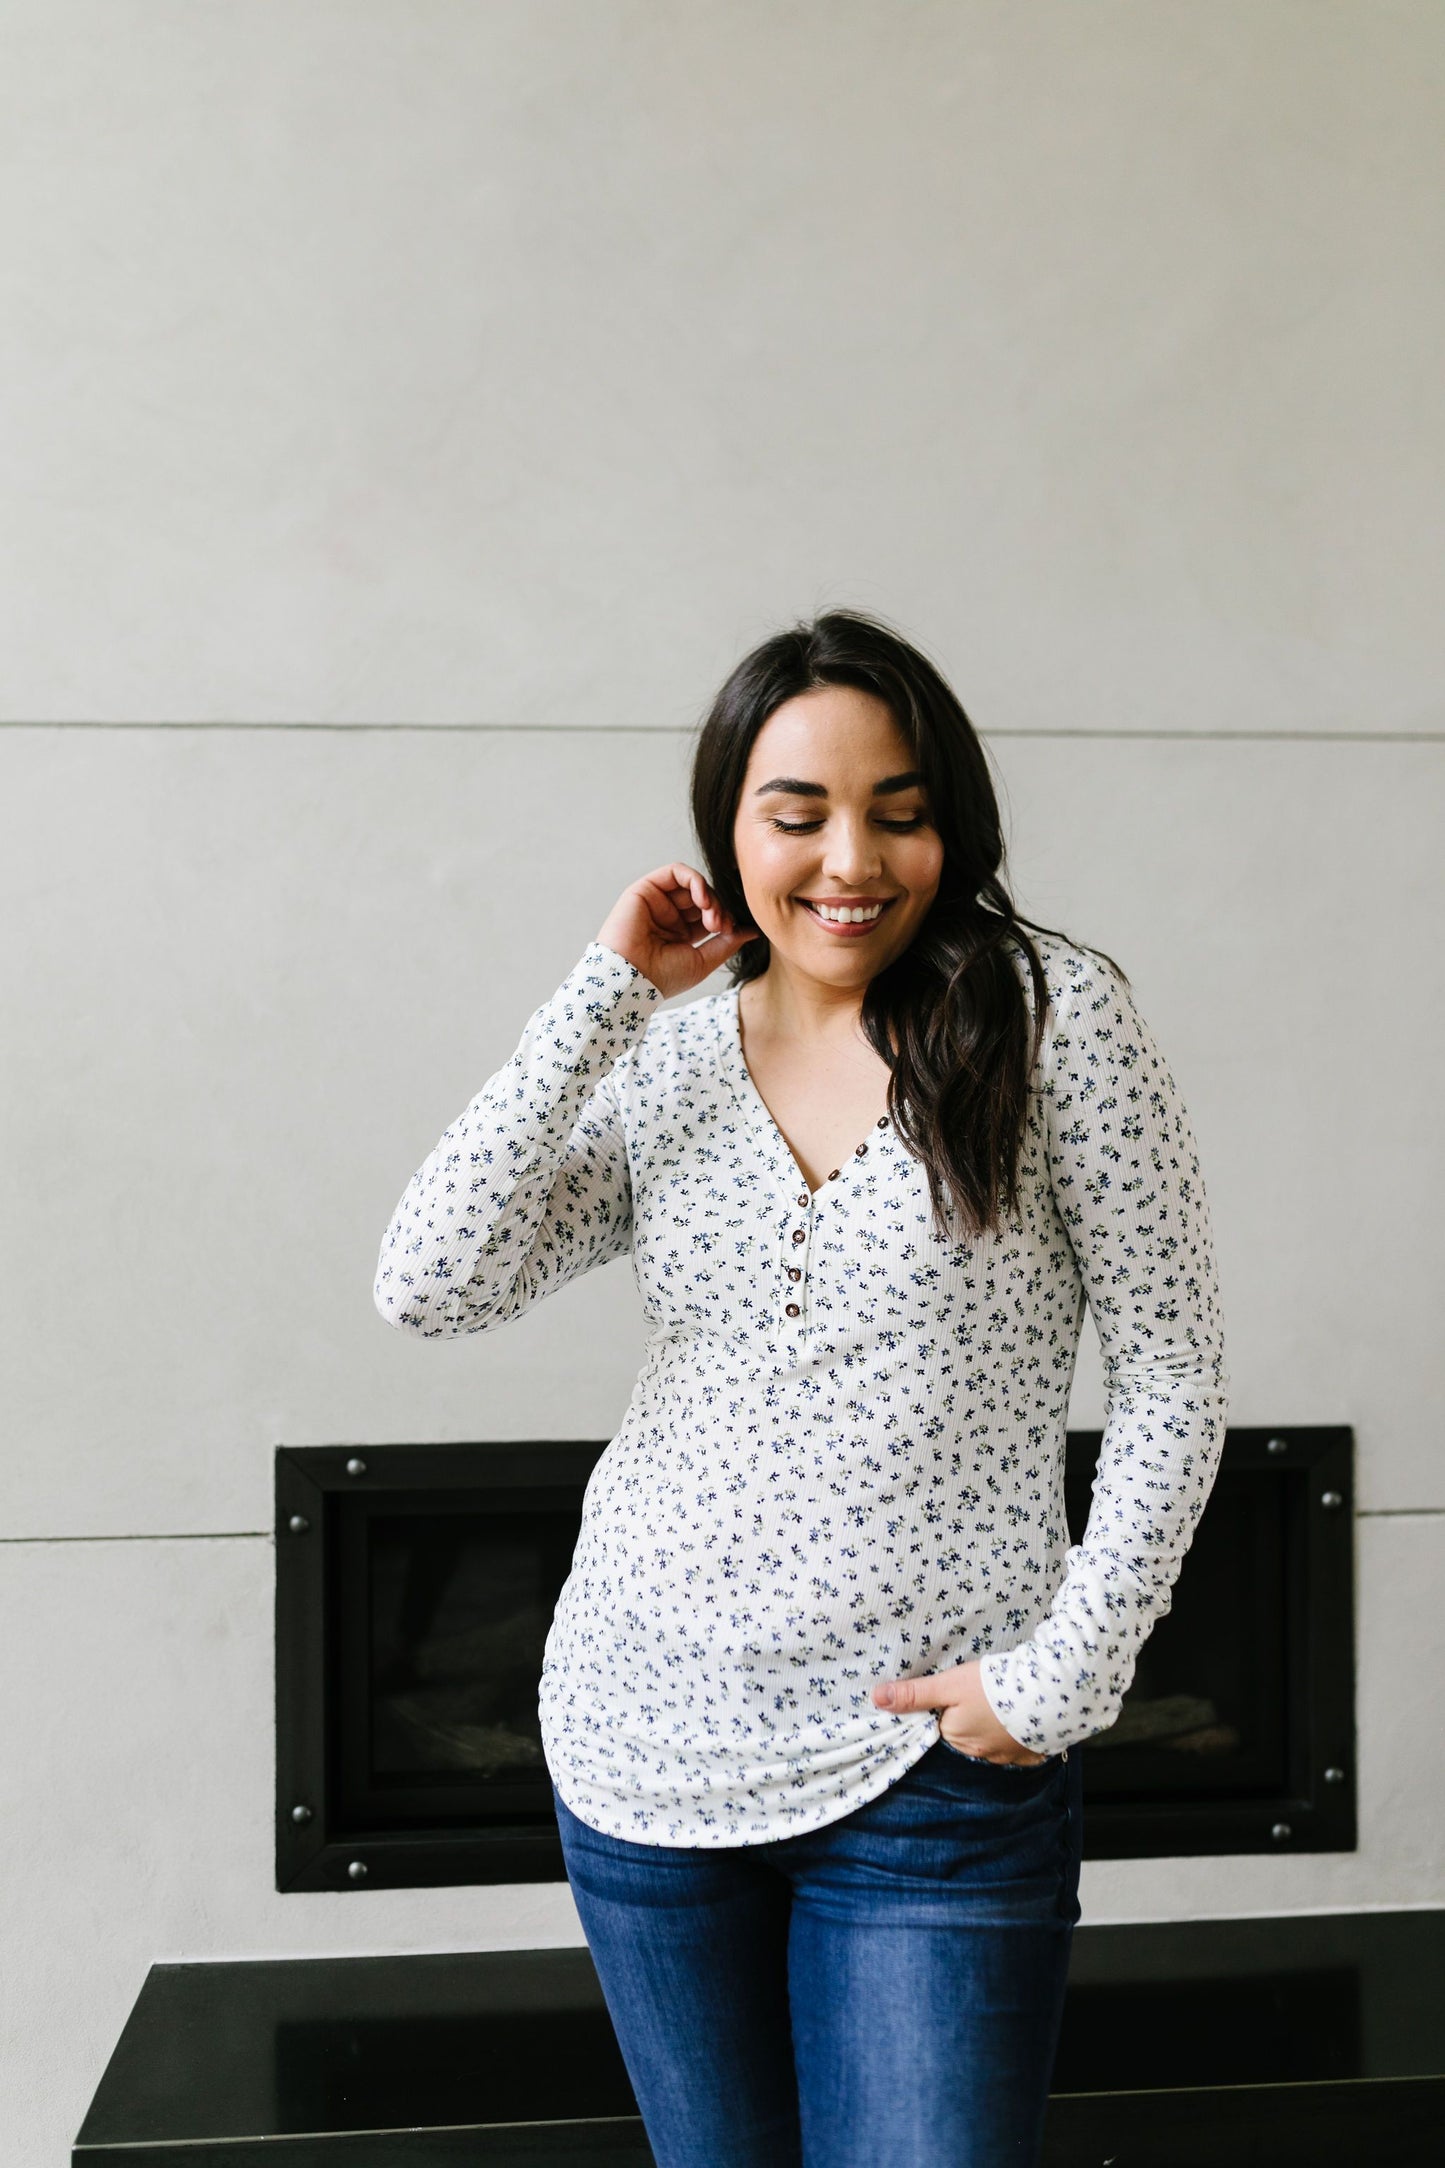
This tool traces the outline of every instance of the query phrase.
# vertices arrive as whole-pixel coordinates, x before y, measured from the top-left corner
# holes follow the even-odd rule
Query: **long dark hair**
[[[859,612],[840,608],[780,631],[747,654],[726,679],[700,729],[692,766],[690,809],[706,875],[721,904],[742,924],[749,918],[734,847],[734,824],[752,743],[776,707],[814,686],[848,684],[883,699],[909,743],[944,850],[937,897],[909,946],[869,982],[859,1014],[865,1035],[891,1070],[888,1105],[896,1131],[926,1168],[937,1231],[948,1240],[947,1199],[952,1201],[969,1236],[977,1237],[1019,1211],[1019,1166],[1031,1072],[1047,1025],[1048,990],[1039,954],[1025,929],[1056,934],[1017,912],[1004,880],[1005,849],[996,795],[984,749],[963,707],[934,664],[892,627]],[[767,970],[771,944],[761,932],[724,966],[737,985]],[[1032,1018],[1019,972],[1006,951],[1010,942],[1023,955],[1034,991]],[[1127,986],[1128,980],[1112,958],[1103,958]]]

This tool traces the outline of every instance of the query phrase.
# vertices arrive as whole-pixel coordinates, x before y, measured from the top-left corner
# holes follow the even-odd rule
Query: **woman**
[[[1037,2161],[1078,1897],[1081,1741],[1114,1721],[1143,1639],[1163,1612],[1218,1466],[1227,1397],[1211,1233],[1192,1135],[1172,1078],[1116,966],[1014,910],[988,765],[966,714],[933,665],[895,631],[839,610],[770,638],[736,667],[696,745],[691,804],[705,868],[671,863],[632,883],[514,1052],[415,1174],[383,1243],[375,1299],[389,1321],[426,1337],[494,1329],[587,1268],[630,1250],[651,1334],[629,1409],[587,1483],[578,1546],[546,1640],[539,1715],[569,1880],[659,2168],[989,2168]],[[1067,1402],[1086,1299],[1105,1353],[1109,1410],[1086,1532],[1070,1549],[1062,1483]],[[726,961],[726,990],[661,1011]]]

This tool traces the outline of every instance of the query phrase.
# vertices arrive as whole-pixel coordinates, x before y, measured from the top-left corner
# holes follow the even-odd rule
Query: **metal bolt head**
[[[294,1824],[305,1825],[313,1819],[313,1810],[303,1802],[297,1802],[291,1810],[291,1819]]]
[[[1271,1827],[1271,1837],[1277,1841],[1287,1841],[1292,1834],[1291,1825],[1285,1822],[1278,1822]]]
[[[1344,1504],[1343,1494],[1335,1490],[1326,1490],[1321,1495],[1320,1503],[1325,1509],[1337,1509]]]
[[[309,1518],[299,1513],[294,1513],[289,1517],[287,1525],[290,1532],[294,1534],[300,1534],[308,1532],[310,1525]]]
[[[1323,1775],[1324,1781],[1329,1784],[1338,1784],[1345,1781],[1345,1772],[1343,1768],[1334,1765],[1324,1768]]]
[[[1288,1440],[1276,1435],[1267,1441],[1266,1450],[1270,1455],[1279,1455],[1288,1451]]]
[[[358,1478],[366,1474],[366,1462],[358,1456],[351,1456],[345,1464],[345,1472],[354,1478]]]
[[[353,1882],[359,1882],[366,1878],[368,1870],[364,1862],[356,1859],[349,1863],[347,1870],[348,1876]]]

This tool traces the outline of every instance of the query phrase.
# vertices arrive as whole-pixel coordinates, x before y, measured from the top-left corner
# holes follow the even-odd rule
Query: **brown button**
[[[798,1199],[799,1206],[806,1208],[809,1202],[809,1194],[805,1191]]]
[[[806,1238],[806,1231],[803,1229],[795,1229],[792,1236],[794,1244],[802,1243]]]
[[[836,1168],[829,1173],[828,1179],[832,1180],[839,1177],[841,1170]]]
[[[860,1143],[855,1152],[855,1156],[860,1157],[865,1156],[867,1149],[866,1143]]]
[[[884,1117],[880,1117],[878,1121],[877,1126],[881,1128],[887,1126],[888,1117],[885,1115]]]
[[[787,1269],[788,1277],[795,1282],[801,1278],[801,1268],[792,1267]]]
[[[786,1314],[791,1317],[797,1317],[800,1313],[800,1306],[796,1303],[788,1303],[786,1306]]]

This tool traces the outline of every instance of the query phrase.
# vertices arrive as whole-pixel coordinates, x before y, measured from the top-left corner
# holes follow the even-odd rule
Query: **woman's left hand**
[[[975,1659],[933,1674],[874,1684],[873,1695],[875,1705],[901,1711],[930,1708],[940,1710],[940,1731],[947,1743],[964,1753],[987,1761],[1034,1766],[1049,1758],[1026,1749],[1005,1730],[985,1696],[981,1682],[979,1661]]]

